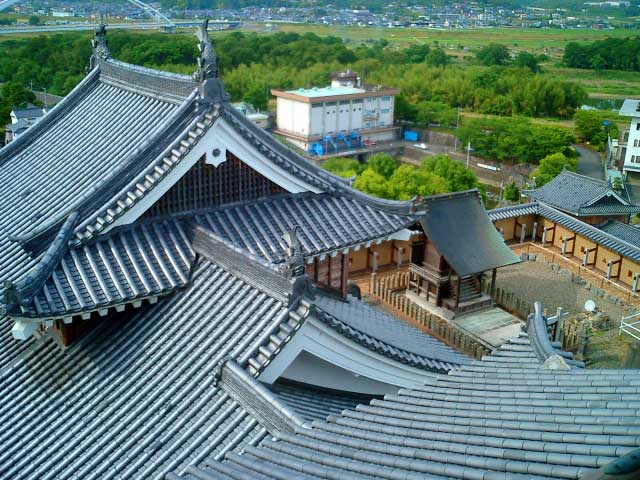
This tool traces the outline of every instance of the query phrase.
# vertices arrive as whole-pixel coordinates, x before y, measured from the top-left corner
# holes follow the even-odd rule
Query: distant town
[[[578,10],[525,7],[516,8],[497,5],[484,5],[477,2],[457,2],[442,6],[422,6],[391,2],[375,11],[365,8],[341,8],[331,5],[312,7],[275,7],[251,6],[235,9],[163,9],[158,2],[148,2],[148,9],[142,8],[142,2],[86,2],[52,1],[24,2],[13,2],[9,0],[1,3],[12,3],[7,11],[25,15],[24,19],[14,20],[18,25],[28,23],[31,16],[45,17],[44,23],[48,24],[81,22],[103,15],[108,18],[126,21],[146,21],[151,16],[163,18],[190,20],[206,17],[233,22],[296,23],[368,27],[401,28],[461,29],[504,27],[532,28],[593,29],[635,28],[638,21],[629,18],[625,12],[639,7],[629,1],[585,2],[583,8]]]

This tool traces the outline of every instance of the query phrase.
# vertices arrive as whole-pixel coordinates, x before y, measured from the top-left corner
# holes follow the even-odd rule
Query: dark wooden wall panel
[[[217,167],[207,164],[203,157],[164,195],[145,213],[144,217],[149,218],[187,211],[204,209],[235,202],[253,200],[259,198],[286,192],[284,189],[260,174],[231,153],[227,151],[227,160]]]

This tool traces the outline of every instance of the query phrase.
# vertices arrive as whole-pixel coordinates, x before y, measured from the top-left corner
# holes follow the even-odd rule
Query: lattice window
[[[194,210],[198,210],[240,201],[248,201],[285,192],[287,191],[253,169],[231,153],[227,151],[227,160],[216,168],[206,163],[204,157],[199,160],[178,182],[145,213],[146,218]]]

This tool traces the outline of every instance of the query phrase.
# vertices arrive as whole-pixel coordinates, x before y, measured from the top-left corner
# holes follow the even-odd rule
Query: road
[[[572,145],[580,155],[577,162],[577,169],[580,174],[600,180],[604,180],[605,179],[602,161],[600,153],[579,145]]]

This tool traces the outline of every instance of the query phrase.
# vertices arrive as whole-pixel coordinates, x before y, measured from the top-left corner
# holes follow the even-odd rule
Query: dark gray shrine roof
[[[445,258],[458,275],[469,275],[516,263],[519,261],[512,251],[507,247],[487,215],[477,191],[472,191],[441,195],[425,198],[426,213],[421,217],[421,223],[428,238]]]
[[[386,396],[308,424],[294,426],[294,432],[276,432],[261,442],[226,454],[223,462],[209,458],[201,467],[191,469],[182,475],[169,475],[168,479],[200,480],[214,478],[222,480],[291,478],[426,479],[483,479],[522,480],[577,479],[640,446],[640,370],[552,370],[543,365],[532,347],[534,340],[524,334],[505,344],[489,356],[447,374],[426,378],[423,387],[399,390],[396,394]]]
[[[299,236],[306,257],[310,257],[342,250],[363,243],[382,240],[415,223],[417,217],[410,215],[400,215],[382,210],[352,197],[329,194],[302,193],[281,195],[252,202],[228,205],[206,212],[196,214],[195,218],[197,222],[220,238],[249,253],[273,263],[280,263],[285,259],[286,246],[283,236],[295,226],[299,226]]]
[[[253,397],[223,390],[216,381],[216,371],[226,358],[234,358],[246,376],[257,376],[285,346],[309,315],[315,312],[311,299],[289,305],[271,293],[273,282],[267,278],[275,273],[228,252],[219,260],[225,267],[200,258],[189,286],[137,311],[127,311],[95,324],[95,330],[64,351],[48,337],[38,341],[14,342],[2,321],[2,365],[0,372],[0,478],[22,479],[95,478],[162,478],[163,472],[199,465],[206,458],[222,458],[226,452],[259,443],[268,431],[246,407],[257,400]],[[379,342],[380,353],[385,355],[392,347]],[[250,268],[263,268],[264,275],[256,278]],[[257,413],[268,417],[278,411],[260,409]],[[248,271],[253,283],[241,279]],[[214,250],[204,248],[202,255],[210,255]]]
[[[10,236],[27,239],[52,225],[56,231],[62,221],[71,211],[91,209],[89,197],[111,179],[123,177],[122,172],[133,168],[131,161],[156,142],[161,141],[158,135],[183,113],[173,98],[167,99],[159,95],[149,96],[124,87],[99,69],[94,69],[72,92],[46,116],[15,141],[0,150],[0,183],[4,186],[0,192],[0,249],[4,253],[0,258],[0,279],[16,281],[34,264],[23,249],[24,242],[10,241]]]
[[[632,204],[626,196],[625,191],[618,193],[612,189],[609,181],[598,180],[594,178],[563,170],[559,175],[539,189],[523,192],[528,196],[533,199],[578,216],[605,215],[626,215],[640,212],[640,206]]]
[[[492,221],[496,221],[509,218],[516,218],[522,215],[536,214],[555,222],[621,255],[636,261],[640,262],[640,245],[628,242],[631,239],[626,229],[635,227],[624,228],[625,234],[621,234],[622,228],[599,228],[596,226],[588,224],[574,217],[559,210],[539,202],[534,202],[529,204],[510,207],[506,207],[489,211],[489,217]]]

